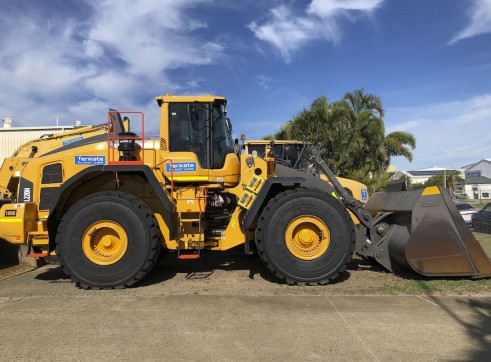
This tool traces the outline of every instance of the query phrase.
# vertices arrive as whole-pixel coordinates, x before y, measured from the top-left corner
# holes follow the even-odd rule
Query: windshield
[[[225,117],[225,112],[223,106],[214,104],[212,112],[213,131],[212,138],[212,153],[213,157],[212,168],[222,168],[227,154],[234,153],[234,142],[232,136],[231,122]]]
[[[274,146],[273,150],[276,161],[288,167],[303,171],[307,169],[309,163],[308,160],[308,154],[305,144],[283,144],[278,142]],[[256,151],[258,157],[265,158],[268,146],[265,142],[262,144],[248,144],[248,151],[251,155],[253,151]]]
[[[474,209],[471,205],[464,203],[459,203],[461,204],[456,204],[456,206],[459,211],[468,210],[474,210]]]
[[[302,144],[285,144],[283,145],[275,145],[274,149],[275,157],[289,167],[302,171],[303,171],[307,168],[308,164],[307,156],[305,148],[306,146]]]

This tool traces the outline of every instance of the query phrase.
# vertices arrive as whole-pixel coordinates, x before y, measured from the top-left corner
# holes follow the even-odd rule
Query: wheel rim
[[[90,261],[98,265],[110,265],[115,263],[121,259],[127,251],[128,241],[127,233],[121,225],[113,221],[104,220],[102,221],[98,221],[90,225],[85,232],[82,239],[82,248],[85,255]]]
[[[302,260],[311,260],[321,257],[327,250],[330,243],[330,235],[329,230],[325,223],[322,220],[315,216],[309,215],[302,215],[291,221],[287,227],[285,233],[285,240],[288,250],[296,257]]]

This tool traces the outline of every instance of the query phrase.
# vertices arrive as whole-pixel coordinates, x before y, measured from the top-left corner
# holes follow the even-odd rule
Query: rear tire
[[[136,283],[149,273],[156,261],[159,254],[161,245],[160,232],[157,221],[153,213],[144,202],[129,194],[118,192],[101,192],[86,197],[75,204],[65,213],[59,226],[56,241],[56,251],[65,272],[80,287],[86,289],[93,288],[102,289],[121,288],[128,287]]]
[[[356,239],[354,225],[346,209],[341,202],[319,190],[302,188],[284,192],[269,201],[259,218],[256,233],[256,241],[259,254],[266,267],[277,277],[289,284],[307,285],[312,284],[326,284],[339,276],[346,268],[352,257]]]

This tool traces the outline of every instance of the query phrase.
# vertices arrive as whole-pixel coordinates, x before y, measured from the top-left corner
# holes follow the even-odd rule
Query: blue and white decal
[[[171,168],[172,168],[172,172],[195,172],[196,170],[196,162],[176,162],[174,163],[167,163],[166,166],[166,172],[171,172]]]
[[[75,165],[105,165],[106,161],[106,157],[104,156],[74,156],[74,161]]]
[[[368,198],[367,191],[366,189],[362,189],[361,192],[361,196],[362,200],[367,200]]]
[[[81,135],[80,137],[79,137],[65,141],[62,142],[62,145],[63,147],[79,141],[84,139],[83,138]]]

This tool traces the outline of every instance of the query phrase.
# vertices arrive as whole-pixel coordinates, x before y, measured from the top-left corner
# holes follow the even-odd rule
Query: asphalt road
[[[326,361],[363,360],[386,361],[433,361],[488,361],[491,354],[491,297],[368,296],[352,295],[331,295],[329,287],[289,287],[270,280],[259,269],[239,267],[222,260],[215,268],[161,265],[139,286],[125,290],[103,291],[80,290],[66,278],[58,266],[48,266],[0,281],[0,360],[47,360],[51,361],[92,360],[116,361],[125,360],[220,361],[243,360],[278,361],[319,360]]]

